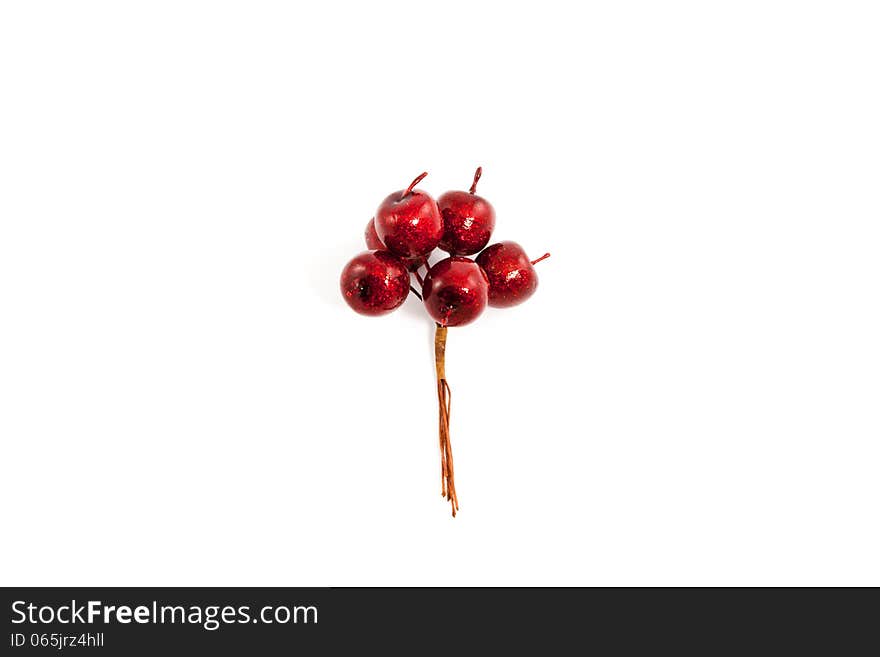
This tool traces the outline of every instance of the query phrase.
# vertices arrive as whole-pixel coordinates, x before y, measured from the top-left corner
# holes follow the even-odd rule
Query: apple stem
[[[411,193],[415,186],[423,179],[428,175],[428,172],[423,172],[413,180],[409,186],[404,192],[401,197],[401,200]]]
[[[481,177],[482,173],[482,167],[478,166],[476,170],[474,175],[473,182],[468,193],[475,194],[477,184]]]
[[[535,260],[531,261],[530,265],[531,264],[534,265],[543,260],[547,258],[552,254],[549,253],[545,253],[545,254]]]
[[[459,506],[454,483],[453,457],[449,433],[449,428],[451,408],[451,389],[445,377],[445,351],[447,332],[447,327],[437,323],[435,331],[435,363],[439,408],[439,438],[441,457],[441,495],[450,501],[452,509],[452,517],[456,516]]]
[[[421,287],[424,287],[424,282],[421,276],[418,271],[419,270],[417,270],[413,272],[415,276],[416,279]]]
[[[422,301],[422,297],[420,293],[411,285],[410,286],[410,291],[421,301]]]

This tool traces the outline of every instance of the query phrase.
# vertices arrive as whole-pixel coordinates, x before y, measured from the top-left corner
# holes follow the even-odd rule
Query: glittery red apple
[[[410,290],[410,277],[404,262],[398,257],[387,251],[379,250],[359,254],[346,264],[340,278],[340,288],[344,298],[350,307],[360,314],[374,316],[387,314],[400,306],[405,300]]]
[[[490,306],[501,308],[518,305],[533,295],[538,285],[538,277],[533,265],[551,255],[545,254],[536,260],[530,261],[524,250],[518,243],[511,241],[504,241],[489,246],[477,256],[476,262],[485,272],[489,280],[488,302]]]
[[[476,187],[482,173],[482,167],[477,167],[470,191],[449,191],[440,196],[437,201],[443,218],[444,232],[438,247],[452,255],[470,255],[478,253],[489,241],[495,226],[495,213],[491,204],[481,196],[476,195]]]
[[[374,218],[371,218],[365,230],[364,235],[366,245],[369,250],[384,250],[385,248],[384,244],[380,240],[376,231]]]
[[[474,321],[485,309],[488,299],[489,282],[485,273],[473,260],[462,256],[452,256],[438,262],[430,268],[424,280],[422,291],[423,301],[428,314],[440,325],[445,327],[462,326]]]
[[[428,174],[425,172],[415,178],[407,189],[392,193],[383,200],[375,214],[375,227],[378,238],[390,251],[406,259],[425,258],[436,248],[443,234],[443,223],[436,201],[427,193],[414,187]]]

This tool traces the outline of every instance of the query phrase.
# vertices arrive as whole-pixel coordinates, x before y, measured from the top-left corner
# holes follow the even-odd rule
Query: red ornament
[[[371,218],[367,225],[364,235],[366,245],[369,250],[374,250],[385,249],[384,245],[379,238],[375,226],[375,219]]]
[[[425,278],[422,293],[424,305],[430,315],[439,325],[447,327],[462,326],[474,321],[484,310],[487,305],[489,282],[485,272],[471,259],[461,256],[452,256],[436,263],[428,272]]]
[[[340,278],[340,287],[343,295],[350,307],[360,314],[369,315],[383,315],[395,310],[404,302],[410,290],[410,277],[405,265],[401,259],[387,251],[363,252],[350,261],[345,267]]]
[[[390,251],[407,259],[427,257],[439,243],[443,230],[442,220],[436,201],[425,192],[413,188],[427,175],[427,171],[416,178],[406,190],[395,192],[386,197],[377,209],[375,217],[375,225],[377,236]]]
[[[415,187],[428,173],[421,173],[407,189],[388,195],[367,225],[364,235],[369,251],[358,255],[345,266],[340,279],[340,289],[349,306],[363,315],[383,315],[399,307],[411,291],[421,300],[428,314],[435,322],[435,366],[439,412],[439,443],[441,455],[441,494],[451,503],[453,517],[459,508],[455,486],[450,431],[451,389],[445,376],[445,353],[448,328],[466,325],[479,317],[488,305],[503,307],[515,305],[529,298],[538,286],[533,265],[550,254],[531,262],[516,242],[501,242],[484,249],[475,260],[463,256],[479,252],[489,242],[495,223],[495,213],[490,203],[474,193],[483,169],[478,166],[469,192],[451,191],[441,196],[438,204],[431,196]],[[438,245],[452,255],[429,267],[427,258]],[[410,285],[411,271],[422,290],[421,294]],[[428,271],[423,281],[418,271],[423,265]]]
[[[487,273],[489,284],[489,293],[488,302],[490,306],[501,308],[517,305],[528,299],[536,290],[538,283],[538,277],[533,265],[549,256],[549,253],[533,261],[529,259],[520,245],[511,241],[504,241],[489,246],[476,257],[476,263]]]
[[[475,173],[472,185],[469,192],[459,191],[449,191],[438,197],[438,203],[443,219],[444,233],[438,247],[452,255],[470,255],[478,253],[488,243],[495,225],[495,213],[491,204],[485,199],[475,194],[477,183],[482,175],[482,168],[478,167]]]

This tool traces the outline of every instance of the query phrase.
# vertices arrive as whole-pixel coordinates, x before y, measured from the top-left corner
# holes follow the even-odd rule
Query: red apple
[[[488,304],[494,307],[509,307],[524,302],[535,292],[538,284],[538,277],[533,265],[543,259],[549,257],[549,253],[533,261],[529,260],[523,249],[518,243],[511,241],[504,241],[491,245],[483,250],[476,259],[476,263],[486,272],[489,282]]]
[[[488,296],[488,280],[484,271],[471,259],[459,256],[453,256],[440,261],[429,269],[424,281],[422,292],[424,305],[430,316],[441,326],[462,326],[475,320],[486,308]]]
[[[364,236],[366,245],[369,250],[384,250],[385,246],[381,241],[376,233],[375,222],[374,218],[371,218],[365,230]]]
[[[437,199],[444,225],[444,234],[438,246],[452,255],[471,255],[479,252],[488,243],[495,225],[495,213],[491,204],[484,198],[475,194],[477,183],[481,176],[482,168],[478,167],[475,173],[472,186],[469,191],[454,191],[446,192]]]
[[[376,316],[386,314],[398,308],[405,300],[410,290],[410,277],[404,262],[398,257],[387,251],[380,250],[361,253],[347,263],[340,277],[340,288],[344,298],[350,307],[360,314]]]
[[[395,192],[386,197],[376,211],[375,226],[377,236],[388,250],[406,259],[424,258],[428,256],[438,244],[443,234],[443,224],[439,209],[435,200],[425,192],[413,187],[427,175],[426,171],[416,178],[406,190]]]

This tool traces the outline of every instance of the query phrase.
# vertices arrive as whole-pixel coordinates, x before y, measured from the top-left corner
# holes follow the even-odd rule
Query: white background
[[[880,38],[877,4],[868,2],[406,3],[160,2],[7,2],[0,9],[0,580],[6,585],[435,585],[880,584],[880,306]],[[461,513],[454,521],[440,495],[431,324],[414,298],[387,318],[352,314],[338,292],[338,272],[361,247],[364,226],[381,199],[426,169],[428,192],[467,188],[476,164],[485,167],[479,190],[498,210],[496,238],[519,240],[534,258],[548,250],[537,295],[517,309],[487,311],[475,325],[449,331],[447,371],[454,392],[452,431]]]

